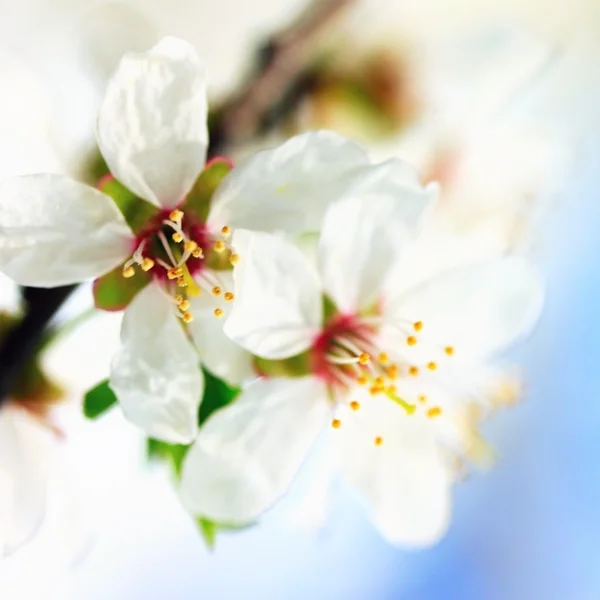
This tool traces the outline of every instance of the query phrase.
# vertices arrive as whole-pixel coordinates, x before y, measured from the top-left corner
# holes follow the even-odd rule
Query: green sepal
[[[240,392],[240,388],[229,385],[205,369],[203,369],[205,383],[205,387],[202,401],[199,408],[198,419],[198,425],[201,426],[209,417],[215,411],[233,402]]]
[[[120,311],[127,307],[136,295],[151,281],[152,277],[149,273],[143,271],[137,268],[133,277],[127,278],[123,277],[123,265],[121,265],[94,281],[93,288],[94,303],[96,308],[107,311]]]
[[[181,471],[184,458],[189,448],[189,446],[178,444],[172,444],[151,438],[147,438],[147,455],[149,459],[154,460],[166,461],[170,464],[178,479],[181,475]]]
[[[114,406],[117,402],[117,398],[113,391],[109,386],[108,380],[104,380],[86,393],[83,405],[83,411],[85,416],[90,419],[96,419]]]
[[[112,198],[124,217],[127,223],[135,235],[138,235],[148,228],[148,225],[158,217],[160,209],[147,201],[139,198],[112,176],[109,175],[102,178],[97,186],[98,189]]]
[[[216,543],[217,534],[224,532],[236,532],[248,529],[256,525],[255,522],[244,524],[236,524],[218,523],[204,517],[197,517],[196,522],[200,531],[209,550],[214,550]]]
[[[191,214],[196,221],[200,223],[205,223],[209,213],[211,201],[214,193],[219,186],[224,177],[230,172],[233,167],[232,163],[226,158],[218,157],[209,162],[200,174],[186,198],[181,209],[187,214]]]
[[[258,373],[271,377],[302,377],[308,375],[312,372],[311,365],[311,357],[309,352],[304,352],[295,356],[286,359],[276,360],[271,360],[254,356],[254,366]]]

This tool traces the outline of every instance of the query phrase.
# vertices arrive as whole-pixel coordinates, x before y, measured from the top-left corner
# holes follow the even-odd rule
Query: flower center
[[[390,353],[379,347],[377,342],[380,319],[353,315],[341,315],[333,318],[325,327],[314,341],[311,352],[311,369],[314,374],[324,380],[337,398],[343,398],[352,411],[359,411],[362,405],[356,400],[346,400],[349,391],[357,385],[364,387],[371,396],[383,395],[398,405],[409,415],[415,414],[418,405],[422,405],[428,418],[433,419],[442,415],[442,408],[436,405],[428,406],[426,394],[418,394],[411,403],[399,394],[398,387],[402,387],[402,382],[398,379],[418,377],[422,369],[436,371],[439,363],[429,360],[422,368],[404,361],[394,362],[390,359]],[[406,335],[405,340],[407,347],[416,346],[419,342],[419,335],[423,329],[423,322],[419,321],[401,326]],[[454,354],[454,347],[446,346],[443,351],[448,358]],[[335,417],[331,424],[335,430],[341,427],[341,419]],[[379,447],[383,442],[383,437],[377,436],[373,442]]]
[[[189,310],[189,298],[199,295],[202,289],[216,297],[222,297],[226,302],[230,302],[235,298],[231,291],[224,292],[218,278],[206,268],[206,253],[220,255],[227,251],[229,264],[234,265],[239,262],[239,255],[234,252],[228,241],[231,235],[231,228],[225,225],[217,235],[210,233],[204,223],[197,223],[192,219],[184,219],[184,212],[178,208],[166,213],[161,213],[151,228],[137,237],[132,257],[123,266],[123,277],[128,278],[134,275],[136,265],[144,271],[149,272],[161,282],[161,289],[165,288],[170,298],[179,309],[178,314],[187,324],[194,319]],[[214,317],[221,318],[224,313],[223,308],[215,308]]]

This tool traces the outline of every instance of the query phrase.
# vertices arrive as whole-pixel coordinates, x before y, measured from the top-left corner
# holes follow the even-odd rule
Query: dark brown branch
[[[352,0],[316,0],[295,23],[273,38],[259,51],[258,64],[254,74],[240,92],[222,106],[210,125],[211,130],[209,156],[221,154],[241,143],[267,131],[292,111],[303,97],[310,79],[310,69],[313,58],[310,51],[315,39]],[[10,393],[13,382],[39,342],[53,316],[76,286],[69,286],[50,289],[23,288],[26,312],[23,320],[9,332],[0,347],[0,404]]]

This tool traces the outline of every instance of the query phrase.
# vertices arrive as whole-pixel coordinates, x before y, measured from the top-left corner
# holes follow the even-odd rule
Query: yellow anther
[[[169,269],[167,273],[168,278],[172,280],[173,279],[181,278],[183,275],[183,269],[180,267],[174,267],[170,269]]]
[[[362,386],[363,386],[367,384],[369,380],[367,376],[363,375],[362,375],[357,378],[357,383]]]
[[[370,355],[367,353],[361,353],[358,359],[359,364],[363,365],[363,366],[368,364],[370,361]]]
[[[377,436],[376,438],[375,436],[374,442],[375,446],[381,446],[383,443],[383,437],[379,436]]]
[[[331,427],[335,429],[339,429],[341,426],[341,420],[339,419],[333,419],[331,423]]]
[[[217,318],[222,318],[223,314],[223,310],[220,308],[215,308],[213,312],[214,316]]]
[[[230,302],[234,300],[234,294],[231,292],[226,292],[224,295],[224,299],[228,302]]]
[[[218,253],[222,253],[225,249],[225,243],[221,240],[219,240],[214,243],[213,247],[214,251]]]
[[[437,363],[433,361],[431,361],[427,364],[427,368],[432,371],[435,371],[437,368]]]
[[[417,338],[414,336],[409,336],[406,338],[406,342],[409,346],[413,346],[417,344]]]
[[[416,332],[417,332],[421,331],[423,327],[423,323],[420,321],[416,321],[418,322],[413,323],[413,327]]]
[[[373,396],[384,392],[385,390],[384,386],[380,385],[374,385],[369,389],[369,393]]]
[[[231,234],[231,228],[228,226],[226,225],[222,227],[221,232],[224,237],[229,237]]]
[[[414,366],[410,366],[408,371],[410,376],[416,376],[419,374],[419,370],[418,367]]]
[[[446,355],[451,356],[454,354],[454,347],[452,346],[446,346],[444,350],[446,354]]]
[[[178,287],[180,287],[184,288],[188,286],[188,282],[186,281],[184,277],[178,277],[177,279],[177,283]]]
[[[230,263],[234,266],[240,263],[240,256],[236,253],[232,253],[229,260],[230,260]]]
[[[212,293],[214,296],[218,296],[222,293],[222,289],[218,286],[216,286],[212,288]]]
[[[124,278],[130,278],[134,276],[135,275],[135,271],[133,266],[130,266],[123,269],[122,274]]]
[[[378,376],[375,380],[375,384],[380,386],[384,384],[384,377],[380,376]]]
[[[398,378],[398,369],[397,365],[394,364],[387,367],[386,372],[387,376],[389,379],[394,380]]]
[[[177,304],[180,304],[184,299],[185,298],[181,295],[176,295],[175,294],[174,299]]]
[[[426,412],[428,418],[434,418],[439,416],[442,414],[442,410],[438,405],[427,410],[427,414]]]
[[[177,222],[181,220],[183,218],[184,214],[181,210],[177,209],[173,209],[169,215],[169,219],[172,221]]]
[[[356,411],[360,409],[360,403],[357,401],[351,401],[350,404],[351,409],[354,411]]]
[[[198,247],[198,243],[193,240],[187,240],[184,244],[184,249],[186,252],[193,253]]]
[[[422,394],[418,396],[418,401],[423,404],[427,402],[427,396]]]
[[[389,361],[389,357],[385,352],[381,352],[378,357],[378,362],[383,365],[386,365]]]
[[[196,249],[192,251],[192,256],[195,258],[199,258],[203,257],[203,250],[201,247],[197,247]]]
[[[182,299],[178,304],[179,309],[183,312],[185,312],[189,309],[190,305],[190,303],[188,300],[184,299]]]
[[[172,234],[172,238],[174,242],[179,243],[183,241],[183,234],[180,232],[175,232]]]
[[[182,316],[182,318],[185,323],[189,323],[193,321],[193,317],[191,313],[187,312],[185,312]]]
[[[147,257],[143,259],[141,267],[143,271],[147,272],[153,268],[155,264],[154,260],[151,259]]]

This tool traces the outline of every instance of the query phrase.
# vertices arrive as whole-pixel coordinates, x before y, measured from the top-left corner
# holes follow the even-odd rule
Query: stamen
[[[228,226],[226,225],[222,227],[221,232],[223,236],[227,238],[228,237],[231,235],[231,228]]]
[[[162,231],[158,231],[157,234],[169,259],[173,265],[176,265],[177,263],[167,240],[166,237]]]
[[[378,357],[378,362],[383,365],[386,365],[389,361],[388,353],[387,355],[385,352],[381,352]]]
[[[181,311],[184,312],[188,311],[189,307],[190,307],[190,303],[188,300],[184,299],[183,299],[178,302],[178,306]]]
[[[409,369],[409,375],[413,376],[417,376],[419,374],[419,370],[418,367],[414,366],[410,366]]]
[[[187,312],[185,312],[182,316],[182,318],[185,323],[189,323],[193,321],[193,317],[191,313]]]
[[[396,380],[398,377],[398,366],[395,364],[393,364],[388,367],[387,366],[386,373],[387,375],[390,380]]]
[[[177,280],[177,286],[180,287],[184,288],[188,286],[188,283],[184,277],[178,277]]]
[[[432,361],[427,364],[427,368],[432,371],[435,371],[437,368],[437,363],[433,361]]]
[[[135,272],[134,267],[130,265],[122,270],[122,276],[125,278],[130,278],[134,276]]]
[[[203,249],[200,247],[198,247],[192,251],[192,256],[195,258],[202,258],[204,254],[203,253]]]
[[[142,260],[141,269],[146,272],[153,268],[155,264],[154,260],[151,259],[147,257]]]
[[[375,436],[374,442],[375,446],[381,446],[383,443],[383,439],[381,436],[377,436],[376,438]]]
[[[213,247],[214,251],[218,253],[222,253],[225,249],[226,248],[225,243],[221,240],[219,240],[214,243]]]
[[[440,416],[442,413],[442,409],[438,406],[436,406],[429,409],[428,408],[427,414],[426,412],[428,418],[434,418]]]
[[[455,351],[453,346],[449,346],[445,347],[444,352],[447,354],[445,355],[451,356],[454,354],[454,350]]]
[[[226,292],[224,295],[224,297],[225,301],[230,302],[234,300],[234,294],[231,292]]]
[[[173,209],[169,215],[169,219],[174,222],[178,222],[182,220],[184,214],[181,210],[177,209]]]
[[[368,382],[369,381],[367,376],[363,374],[357,378],[357,383],[362,386],[366,385]]]
[[[217,296],[218,296],[222,293],[222,289],[218,286],[214,286],[211,291],[212,295]]]
[[[409,336],[406,338],[406,342],[409,346],[413,346],[417,344],[417,338],[414,336]]]
[[[351,401],[350,404],[351,409],[354,411],[356,411],[360,409],[360,403],[357,401]]]
[[[232,253],[230,256],[230,261],[231,265],[236,266],[240,261],[240,256],[236,253]]]
[[[423,404],[426,403],[427,399],[426,395],[419,395],[418,397],[418,401]]]
[[[198,243],[193,240],[186,240],[184,244],[184,249],[186,253],[194,254],[193,253],[198,247]]]
[[[420,321],[416,321],[418,322],[413,323],[413,327],[416,332],[417,332],[421,331],[423,327],[423,323]]]
[[[179,243],[183,241],[183,234],[180,232],[176,231],[171,236],[174,242]]]
[[[214,316],[217,318],[222,318],[223,314],[223,310],[220,308],[215,308],[213,312]]]
[[[339,419],[333,419],[331,423],[331,427],[335,429],[339,429],[341,426],[341,420]]]
[[[360,364],[364,366],[370,363],[370,356],[368,353],[364,353],[364,352],[359,355],[358,360],[359,364]]]

